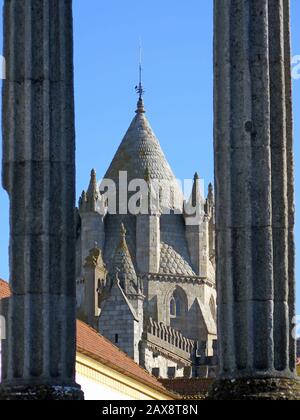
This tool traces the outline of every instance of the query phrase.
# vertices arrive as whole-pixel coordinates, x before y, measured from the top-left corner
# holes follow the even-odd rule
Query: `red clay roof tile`
[[[117,347],[115,346],[108,340],[86,324],[80,321],[77,321],[77,350],[99,361],[121,373],[143,383],[162,392],[168,392],[164,386],[153,376],[143,369],[128,356]]]
[[[0,280],[0,299],[6,298],[10,296],[11,293],[10,288],[8,283],[1,279]]]

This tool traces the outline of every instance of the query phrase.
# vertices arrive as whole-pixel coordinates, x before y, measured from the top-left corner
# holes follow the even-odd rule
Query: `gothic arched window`
[[[172,297],[170,303],[170,316],[172,317],[176,317],[176,311],[177,313],[176,306],[176,302],[174,298],[175,297]]]
[[[182,300],[182,298],[176,290],[173,294],[170,301],[170,317],[174,318],[182,316],[184,311],[184,303]]]
[[[180,299],[177,295],[176,300],[176,316],[179,317],[182,315],[182,304]]]

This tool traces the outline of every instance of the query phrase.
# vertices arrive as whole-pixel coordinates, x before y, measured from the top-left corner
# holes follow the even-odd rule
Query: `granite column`
[[[217,273],[219,329],[220,376],[210,396],[217,399],[287,399],[300,398],[300,388],[296,379],[295,356],[295,338],[292,333],[295,312],[294,239],[294,197],[291,86],[290,15],[289,0],[215,0],[215,150]]]
[[[12,292],[8,310],[8,338],[5,347],[5,364],[3,370],[3,381],[0,391],[0,399],[82,399],[82,392],[75,382],[75,345],[76,327],[75,304],[75,145],[74,120],[73,67],[72,0],[4,0],[4,54],[7,65],[7,76],[3,88],[3,184],[10,197],[10,284]]]

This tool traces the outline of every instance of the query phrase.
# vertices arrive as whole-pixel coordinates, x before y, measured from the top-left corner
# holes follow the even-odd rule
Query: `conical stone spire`
[[[169,165],[158,141],[143,111],[144,107],[140,105],[137,114],[132,121],[117,151],[104,178],[114,179],[118,180],[119,175],[119,171],[127,171],[129,180],[137,178],[144,179],[145,171],[148,168],[151,179],[159,179],[174,180],[175,177]]]
[[[112,277],[115,277],[117,273],[121,285],[125,293],[131,294],[135,294],[140,292],[138,284],[138,280],[132,259],[127,245],[126,238],[126,229],[123,222],[120,227],[120,241],[115,253],[113,260],[113,272],[111,273]]]
[[[147,170],[150,178],[161,186],[165,190],[174,190],[174,197],[175,207],[182,210],[183,196],[179,188],[176,178],[163,152],[159,142],[154,133],[146,117],[144,108],[143,99],[139,99],[138,106],[136,114],[129,127],[116,153],[104,178],[112,180],[119,186],[119,180],[120,172],[125,173],[127,178],[128,183],[134,179],[145,180],[145,171]],[[166,205],[172,208],[171,198],[169,201]]]

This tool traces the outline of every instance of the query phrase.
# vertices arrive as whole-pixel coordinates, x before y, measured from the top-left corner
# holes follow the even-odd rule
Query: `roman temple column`
[[[215,0],[215,153],[217,264],[220,374],[210,396],[217,399],[300,399],[300,386],[296,379],[295,356],[295,338],[292,333],[295,312],[294,241],[294,200],[291,89],[290,11],[289,0]]]
[[[3,184],[10,197],[10,284],[12,291],[8,312],[8,339],[6,343],[5,365],[3,371],[3,381],[0,391],[0,399],[81,399],[83,395],[75,381],[75,216],[75,145],[74,124],[72,0],[4,0],[4,54],[7,64],[7,78],[4,82],[3,93]]]

